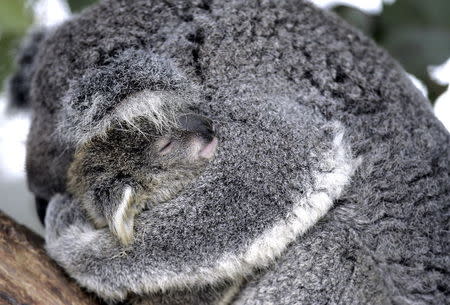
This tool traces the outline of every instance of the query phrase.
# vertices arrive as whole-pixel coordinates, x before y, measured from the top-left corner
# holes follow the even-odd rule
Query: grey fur
[[[35,61],[35,56],[46,36],[47,29],[43,28],[33,29],[25,38],[19,50],[19,55],[16,59],[16,65],[20,67],[7,81],[7,87],[9,106],[12,109],[26,109],[29,107],[30,99],[30,89],[31,79],[33,76],[37,64]]]
[[[113,57],[105,59],[103,64],[88,68],[80,77],[71,80],[68,91],[62,99],[62,104],[64,108],[59,119],[58,134],[75,142],[81,142],[96,134],[103,132],[114,121],[120,121],[121,118],[114,118],[114,108],[123,100],[134,93],[144,90],[155,92],[175,92],[174,96],[170,97],[166,94],[163,98],[171,100],[165,102],[159,112],[154,114],[154,120],[159,119],[165,112],[167,117],[160,125],[172,126],[175,119],[169,115],[177,111],[192,100],[192,86],[184,76],[177,71],[169,61],[153,54],[148,50],[140,50],[128,49]]]
[[[125,245],[132,241],[134,215],[146,207],[163,203],[171,199],[188,186],[201,172],[212,157],[217,145],[210,121],[196,115],[183,115],[179,120],[178,127],[161,130],[146,117],[140,116],[134,118],[132,122],[127,122],[112,124],[106,132],[93,137],[87,142],[79,146],[75,152],[74,159],[68,171],[68,192],[78,198],[93,222],[99,227],[108,225]],[[202,156],[201,152],[210,145],[210,153],[206,156]]]
[[[134,1],[132,6],[127,1],[106,0],[61,25],[46,41],[37,55],[39,65],[31,82],[31,102],[35,114],[28,147],[28,176],[33,192],[50,198],[56,193],[65,193],[65,176],[75,147],[51,138],[60,123],[54,113],[65,113],[67,95],[88,71],[109,71],[108,62],[131,50],[148,50],[177,69],[192,85],[199,97],[190,99],[187,107],[214,120],[220,141],[216,157],[189,189],[173,200],[143,211],[136,219],[135,243],[128,247],[121,246],[106,229],[94,229],[76,199],[66,194],[54,196],[47,214],[47,247],[50,255],[83,285],[109,300],[132,299],[153,304],[217,304],[226,295],[230,304],[446,304],[449,299],[449,268],[450,136],[433,115],[428,102],[414,87],[398,64],[372,42],[336,17],[301,1]],[[123,96],[153,87],[121,87],[120,80],[114,80]],[[127,79],[139,79],[134,70],[123,67]],[[94,87],[85,91],[91,96],[103,89]],[[177,97],[177,87],[170,93]],[[134,68],[133,61],[124,64]]]

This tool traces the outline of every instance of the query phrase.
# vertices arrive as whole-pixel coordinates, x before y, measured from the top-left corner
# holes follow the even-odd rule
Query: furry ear
[[[7,88],[9,103],[9,107],[12,109],[25,109],[29,107],[30,99],[31,80],[36,69],[36,58],[41,45],[45,39],[47,32],[47,30],[43,28],[35,29],[29,33],[27,37],[24,40],[20,48],[16,61],[17,68],[15,73],[10,78],[7,83]]]
[[[58,133],[62,140],[81,144],[93,136],[104,133],[114,122],[129,121],[137,115],[144,115],[153,121],[156,126],[163,127],[173,126],[176,118],[174,115],[197,99],[197,90],[195,85],[188,80],[184,74],[179,71],[172,61],[155,54],[148,50],[138,50],[130,49],[122,52],[108,61],[106,65],[90,68],[81,77],[71,80],[69,89],[63,97],[63,110],[59,118]]]

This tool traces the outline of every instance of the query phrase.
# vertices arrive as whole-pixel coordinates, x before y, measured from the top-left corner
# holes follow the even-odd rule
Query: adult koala
[[[28,173],[31,189],[40,197],[51,199],[46,217],[47,251],[78,282],[111,302],[124,301],[136,304],[445,304],[449,296],[449,261],[448,211],[450,196],[450,136],[433,115],[429,103],[414,87],[398,64],[369,40],[336,17],[302,1],[133,1],[105,0],[67,21],[41,40],[33,65],[28,95],[34,115],[29,141]],[[146,203],[143,211],[134,217],[134,239],[131,244],[121,243],[108,228],[95,228],[79,198],[68,190],[65,178],[78,148],[118,123],[140,116],[140,110],[120,117],[130,104],[139,105],[150,122],[169,122],[166,114],[182,115],[188,110],[213,120],[219,143],[216,155],[198,177],[173,198],[158,204]]]

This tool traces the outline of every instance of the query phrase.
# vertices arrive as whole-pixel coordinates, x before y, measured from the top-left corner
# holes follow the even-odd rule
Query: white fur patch
[[[251,243],[247,250],[239,255],[231,254],[224,255],[213,269],[205,269],[199,272],[178,278],[173,278],[170,283],[160,283],[166,286],[174,286],[189,285],[185,281],[198,284],[206,281],[212,283],[221,278],[229,278],[233,279],[251,273],[254,268],[267,266],[283,253],[287,246],[299,236],[303,234],[328,212],[334,202],[341,194],[345,186],[349,183],[354,172],[362,160],[352,158],[350,148],[343,140],[344,133],[343,128],[337,125],[338,132],[334,138],[332,150],[327,154],[327,158],[323,160],[319,167],[323,166],[327,170],[313,173],[314,185],[311,185],[304,196],[294,195],[295,203],[291,215],[275,224],[272,228],[267,229],[261,236]]]
[[[337,132],[333,141],[332,149],[326,155],[319,166],[320,170],[313,173],[314,185],[310,185],[305,195],[300,196],[293,193],[295,204],[291,214],[284,220],[280,221],[264,232],[254,241],[249,246],[246,251],[240,254],[229,253],[224,255],[212,268],[201,268],[190,274],[174,274],[160,279],[156,288],[154,281],[146,283],[145,279],[135,287],[137,292],[144,291],[164,290],[176,287],[184,287],[209,283],[214,283],[224,279],[235,279],[252,273],[255,267],[266,267],[281,255],[288,245],[314,225],[317,221],[327,213],[333,203],[341,194],[345,186],[349,183],[354,172],[362,160],[352,158],[350,147],[344,140],[344,130],[340,124],[336,123],[335,129]]]
[[[125,187],[121,203],[120,203],[118,208],[113,217],[112,226],[113,224],[113,230],[121,242],[123,244],[127,245],[131,241],[133,234],[133,219],[130,220],[129,209],[131,208],[133,191],[131,186]],[[135,217],[132,214],[131,217]]]
[[[72,274],[81,284],[95,291],[106,298],[115,299],[123,299],[131,292],[138,294],[146,294],[159,291],[166,291],[170,289],[191,287],[197,285],[214,284],[228,279],[236,280],[252,273],[255,268],[268,266],[286,250],[287,246],[303,234],[328,212],[334,201],[341,196],[345,186],[349,184],[352,177],[361,160],[352,158],[350,145],[344,141],[344,129],[338,122],[334,128],[336,132],[330,151],[326,152],[316,170],[312,174],[314,182],[306,186],[306,192],[302,194],[292,194],[295,203],[291,211],[284,220],[279,221],[265,231],[241,253],[227,253],[212,266],[197,268],[192,268],[188,265],[184,272],[162,272],[156,276],[155,275],[134,279],[132,283],[128,282],[121,285],[122,289],[111,290],[108,286],[100,285],[100,279],[84,274]],[[118,211],[118,216],[123,213]]]
[[[227,305],[231,304],[231,303],[240,290],[241,287],[243,283],[243,279],[241,277],[241,279],[232,284],[225,292],[218,302],[217,301],[216,305]]]
[[[105,117],[99,125],[98,130],[95,130],[95,134],[89,135],[103,134],[109,129],[114,122],[125,122],[131,126],[135,127],[138,132],[141,132],[139,128],[134,123],[134,119],[137,117],[145,117],[159,130],[173,126],[177,123],[175,114],[182,103],[180,96],[171,95],[163,92],[159,92],[148,90],[143,90],[127,97],[117,106],[112,114]],[[101,96],[95,95],[93,100],[102,98]],[[103,104],[105,103],[99,102],[97,104]]]
[[[66,139],[79,145],[88,141],[93,137],[105,135],[114,123],[126,123],[134,127],[140,132],[139,128],[134,123],[135,117],[145,117],[154,125],[156,129],[161,130],[165,128],[169,128],[178,124],[176,114],[187,102],[191,97],[169,93],[162,91],[142,90],[127,97],[118,104],[111,113],[105,114],[99,123],[94,126],[92,124],[94,118],[106,103],[105,98],[102,94],[98,93],[93,94],[90,108],[86,110],[83,117],[78,119],[75,127],[64,122],[71,122],[70,117],[79,116],[79,114],[69,110],[69,118],[63,116],[60,120],[62,123],[57,128],[57,134]],[[67,97],[65,103],[70,104],[69,96]]]
[[[151,91],[145,90],[127,97],[116,109],[115,113],[117,117],[121,120],[126,122],[132,125],[133,119],[138,116],[145,116],[150,117],[156,126],[162,126],[167,120],[167,114],[162,111],[162,107],[164,103],[161,94]]]

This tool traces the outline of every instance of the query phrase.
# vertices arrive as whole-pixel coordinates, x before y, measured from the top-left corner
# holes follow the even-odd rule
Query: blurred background
[[[416,85],[431,102],[434,108],[436,116],[450,129],[450,93],[448,86],[450,79],[450,0],[310,0],[320,7],[334,11],[350,23],[371,37],[401,63]],[[70,17],[70,13],[76,13],[98,0],[0,0],[0,195],[0,209],[39,234],[43,234],[43,229],[38,220],[34,207],[34,201],[26,186],[24,167],[25,149],[24,145],[29,125],[29,113],[10,113],[6,111],[6,97],[4,93],[5,80],[14,68],[14,58],[21,40],[32,25],[55,25]]]

